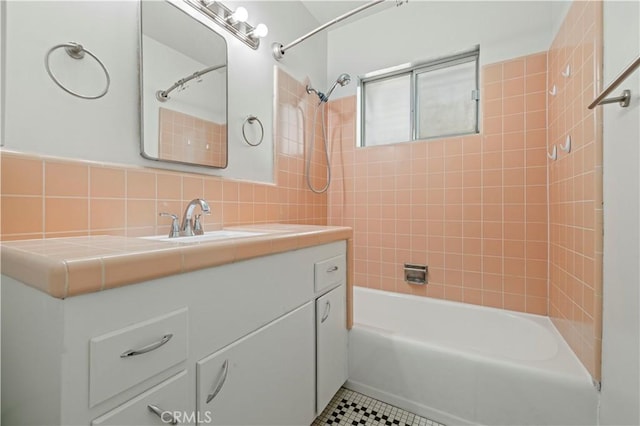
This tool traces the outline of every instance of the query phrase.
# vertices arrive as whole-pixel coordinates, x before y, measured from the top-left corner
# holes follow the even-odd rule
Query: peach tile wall
[[[355,97],[349,97],[331,103],[330,122],[334,181],[329,194],[329,224],[354,227],[355,285],[364,286],[540,314],[547,314],[547,229],[546,84],[547,54],[545,52],[482,67],[482,132],[478,135],[355,149]],[[429,268],[429,284],[425,286],[408,285],[403,279],[403,263],[427,264]]]
[[[327,194],[317,195],[307,190],[303,178],[304,149],[303,143],[311,133],[313,105],[312,99],[304,90],[305,85],[280,71],[278,75],[278,88],[276,137],[277,161],[276,171],[277,184],[273,185],[227,179],[213,176],[46,157],[16,152],[0,151],[1,239],[8,240],[88,235],[120,235],[133,236],[169,233],[170,219],[157,216],[161,212],[171,212],[181,216],[186,203],[193,198],[202,197],[211,203],[212,215],[205,218],[205,229],[244,224],[276,222],[327,225]],[[319,165],[322,161],[314,160],[314,180],[317,186],[324,180],[325,173]],[[316,125],[316,134],[320,133],[321,126],[319,121]],[[320,158],[319,151],[314,154],[314,158]]]
[[[557,86],[557,96],[548,96],[549,123],[548,132],[549,150],[554,144],[558,146],[558,160],[549,164],[550,185],[549,196],[550,208],[550,315],[562,335],[596,380],[600,380],[602,303],[602,244],[603,238],[602,183],[602,128],[601,107],[588,111],[587,106],[601,90],[602,50],[602,3],[598,1],[573,3],[549,51],[549,84]],[[559,149],[568,134],[572,139],[572,151],[568,154]],[[560,75],[570,65],[571,75],[567,78]]]
[[[169,160],[201,164],[221,167],[225,167],[227,163],[227,152],[226,125],[222,125],[179,112],[164,108],[159,108],[159,158]]]

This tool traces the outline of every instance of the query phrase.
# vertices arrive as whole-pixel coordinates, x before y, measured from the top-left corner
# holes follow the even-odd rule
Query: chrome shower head
[[[322,97],[320,101],[327,102],[330,96],[339,83],[342,87],[350,83],[351,78],[349,74],[343,73],[337,78],[335,82],[331,88],[324,97],[324,100]]]
[[[350,83],[351,78],[349,74],[344,73],[340,75],[336,81],[338,83],[342,86],[344,86]]]

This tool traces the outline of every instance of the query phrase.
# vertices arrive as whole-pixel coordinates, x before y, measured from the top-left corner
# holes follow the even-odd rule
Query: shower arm
[[[370,2],[345,13],[302,36],[285,46],[280,43],[275,42],[272,46],[273,50],[273,55],[276,60],[279,60],[283,58],[286,51],[319,32],[353,15],[385,1],[387,0],[374,0]],[[398,6],[405,2],[396,0]]]
[[[163,102],[169,99],[168,95],[172,91],[188,82],[205,74],[227,66],[223,64],[209,67],[195,72],[189,76],[181,79],[177,81],[171,86],[167,89],[163,91],[157,91],[156,97]]]

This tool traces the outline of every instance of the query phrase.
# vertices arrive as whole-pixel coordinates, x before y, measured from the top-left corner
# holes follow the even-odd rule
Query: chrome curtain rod
[[[163,91],[160,90],[156,92],[156,97],[159,101],[164,102],[170,98],[168,96],[170,92],[192,80],[201,76],[205,74],[227,66],[226,64],[222,64],[209,67],[195,72],[189,76],[181,79],[177,81],[171,86],[167,89]]]
[[[588,106],[588,109],[592,109],[599,105],[619,102],[621,107],[626,107],[630,104],[631,92],[628,90],[624,90],[622,95],[614,98],[604,99],[614,90],[640,66],[640,55],[620,73],[609,86],[603,90],[601,94]]]
[[[374,0],[370,2],[345,13],[302,36],[285,46],[280,43],[276,42],[272,44],[274,59],[279,60],[283,58],[286,51],[310,37],[327,28],[349,17],[387,0]],[[399,6],[406,1],[396,0],[396,5]]]

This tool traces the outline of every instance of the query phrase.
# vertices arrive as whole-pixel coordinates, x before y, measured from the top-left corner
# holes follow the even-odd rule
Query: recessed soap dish
[[[404,269],[405,281],[410,284],[417,285],[423,285],[427,284],[427,275],[428,267],[425,265],[408,264],[404,264]]]

